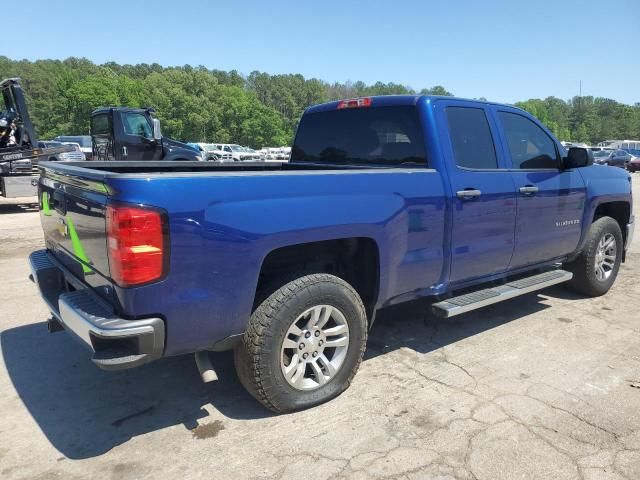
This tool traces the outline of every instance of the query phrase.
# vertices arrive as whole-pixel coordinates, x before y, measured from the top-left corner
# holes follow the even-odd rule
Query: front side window
[[[332,164],[372,166],[427,166],[425,147],[417,110],[415,106],[382,106],[374,107],[348,108],[315,112],[306,114],[302,117],[291,152],[291,162],[326,163]]]
[[[141,136],[149,139],[153,138],[153,134],[152,129],[147,119],[144,115],[135,113],[124,113],[124,129],[126,134],[131,135]]]
[[[484,109],[461,107],[446,107],[446,113],[452,146],[456,163],[460,167],[474,169],[494,169],[498,167],[494,143]]]
[[[529,119],[521,115],[507,112],[499,112],[498,115],[506,138],[512,161],[513,168],[518,169],[555,169],[559,168],[559,164],[556,151],[555,143],[539,126]]]

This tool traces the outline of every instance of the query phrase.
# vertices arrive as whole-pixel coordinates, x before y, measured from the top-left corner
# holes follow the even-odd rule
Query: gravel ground
[[[640,234],[637,238],[610,294],[596,299],[584,299],[560,286],[448,320],[439,320],[428,314],[428,303],[416,302],[381,311],[371,335],[366,357],[350,389],[333,402],[299,413],[276,416],[265,410],[244,392],[234,374],[230,354],[211,355],[221,379],[213,385],[202,385],[191,356],[164,359],[138,369],[116,373],[102,372],[92,365],[86,350],[65,333],[47,334],[45,322],[49,314],[28,277],[26,256],[43,243],[36,209],[6,201],[0,202],[0,268],[4,281],[0,296],[0,479],[14,479],[288,478],[339,479],[413,478],[464,479],[640,479],[640,367],[639,314]],[[640,175],[634,175],[635,191],[640,189]]]

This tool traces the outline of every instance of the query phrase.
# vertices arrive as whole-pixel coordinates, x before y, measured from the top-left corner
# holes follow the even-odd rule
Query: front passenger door
[[[579,243],[582,229],[581,225],[585,208],[585,186],[581,174],[575,169],[563,170],[557,144],[551,136],[538,124],[521,111],[501,108],[496,111],[506,155],[510,159],[512,176],[515,184],[517,199],[516,227],[514,252],[510,267],[512,269],[543,262],[564,256],[574,251]]]
[[[456,100],[438,101],[439,114],[443,124],[448,125],[449,141],[444,153],[448,160],[446,164],[451,185],[452,195],[451,259],[449,281],[454,284],[463,284],[476,279],[498,275],[507,270],[512,256],[516,213],[514,183],[509,171],[504,168],[504,163],[500,150],[496,150],[494,128],[487,115],[487,109]]]

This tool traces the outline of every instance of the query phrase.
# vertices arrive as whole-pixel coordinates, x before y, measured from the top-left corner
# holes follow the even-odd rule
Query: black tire
[[[615,281],[619,270],[624,246],[622,234],[619,224],[613,218],[604,216],[594,221],[589,229],[584,247],[579,256],[573,261],[564,265],[565,269],[573,273],[573,279],[569,282],[569,286],[579,292],[592,297],[600,296],[608,292]],[[616,245],[615,260],[610,274],[606,279],[598,280],[596,273],[596,260],[599,244],[606,235],[613,235]]]
[[[365,349],[367,336],[367,320],[364,306],[358,294],[348,283],[337,277],[327,274],[310,274],[289,282],[276,290],[257,306],[250,319],[242,341],[235,350],[234,357],[237,374],[242,384],[248,392],[270,410],[280,413],[308,408],[325,402],[339,395],[348,387],[360,364]],[[317,305],[330,305],[342,313],[349,329],[348,344],[342,365],[326,383],[312,390],[299,390],[288,383],[281,368],[283,342],[291,326],[302,313]]]

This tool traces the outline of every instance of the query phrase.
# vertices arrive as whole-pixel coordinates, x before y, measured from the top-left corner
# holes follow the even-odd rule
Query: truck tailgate
[[[106,220],[107,189],[103,184],[87,181],[68,175],[59,175],[45,168],[42,172],[39,185],[40,216],[44,234],[46,247],[59,263],[76,277],[95,289],[105,299],[112,301],[113,290],[111,286],[109,265],[107,249]]]

